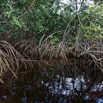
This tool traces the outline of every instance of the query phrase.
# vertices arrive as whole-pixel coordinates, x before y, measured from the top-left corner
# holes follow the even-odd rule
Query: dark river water
[[[12,83],[7,84],[9,85],[3,84],[0,88],[0,103],[103,103],[103,84],[102,80],[101,82],[94,81],[96,82],[92,83],[93,79],[87,78],[88,76],[83,75],[85,74],[74,76],[76,77],[66,76],[55,74],[47,76],[48,75],[44,76],[44,75],[42,76],[38,74],[38,75],[30,73],[30,74],[26,75],[28,74],[20,75],[19,73],[19,78]]]

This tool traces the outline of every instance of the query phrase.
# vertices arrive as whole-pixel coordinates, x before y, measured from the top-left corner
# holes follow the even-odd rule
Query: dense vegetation
[[[66,4],[61,0],[14,0],[0,0],[0,34],[1,38],[10,39],[14,39],[12,40],[19,38],[19,40],[25,39],[31,40],[32,39],[38,41],[43,37],[45,38],[51,35],[50,38],[54,44],[62,40],[62,36],[64,41],[74,42],[75,40],[77,41],[81,39],[82,38],[87,38],[91,39],[98,38],[103,38],[103,23],[102,25],[103,17],[103,10],[102,12],[103,7],[102,0],[101,1],[99,0],[71,0]]]
[[[18,60],[23,61],[32,60],[44,58],[46,57],[50,59],[53,58],[62,58],[64,61],[68,59],[68,55],[70,55],[70,54],[74,57],[79,57],[84,56],[87,54],[92,58],[93,62],[102,66],[102,65],[101,61],[97,61],[101,58],[102,53],[102,44],[98,42],[98,38],[103,38],[103,13],[102,8],[103,10],[103,5],[102,0],[71,0],[67,2],[67,4],[60,0],[11,0],[0,0],[0,38],[1,40],[5,40],[8,42],[2,41],[0,42],[2,59],[2,63],[1,69],[5,71],[6,71],[5,66],[8,65],[7,67],[9,70],[12,66],[13,74],[15,70],[14,68],[16,64],[19,67]],[[94,43],[91,42],[85,43],[85,39],[86,41],[90,40],[94,42]],[[20,40],[28,40],[27,42],[23,41],[23,42]],[[84,41],[83,44],[79,42]],[[35,43],[39,43],[37,44],[35,46]],[[101,55],[96,55],[96,53]],[[4,61],[4,57],[5,59],[7,61]],[[15,62],[13,65],[13,61]],[[9,59],[12,58],[12,60]]]
[[[65,0],[0,0],[0,102],[4,97],[2,96],[8,96],[10,99],[10,101],[16,101],[12,103],[20,103],[23,96],[28,97],[28,103],[32,101],[38,95],[31,96],[31,95],[36,93],[34,86],[34,82],[36,86],[39,82],[43,85],[43,78],[45,82],[54,81],[55,77],[60,76],[58,81],[63,87],[65,90],[66,78],[72,78],[71,82],[69,82],[73,84],[72,94],[67,94],[71,97],[67,100],[72,100],[76,96],[79,103],[83,103],[83,99],[85,95],[92,95],[91,90],[97,85],[97,94],[99,91],[99,95],[94,98],[94,100],[97,100],[97,97],[99,98],[103,97],[103,55],[103,0],[67,0],[67,3],[62,2]],[[80,90],[78,90],[78,85],[75,89],[75,84],[77,77],[80,82]],[[14,95],[12,91],[15,87],[22,87],[20,91],[16,93],[16,88],[14,91]],[[101,91],[98,85],[102,83],[102,89]],[[17,95],[21,94],[19,100]],[[31,91],[26,94],[28,85],[28,91]],[[86,88],[82,88],[85,83]],[[40,92],[45,93],[40,88]],[[15,100],[16,96],[19,102]],[[29,88],[31,84],[33,88]],[[5,91],[7,88],[7,94]],[[30,97],[30,99],[28,95],[30,93]],[[77,103],[77,102],[70,102],[73,103]],[[5,84],[10,84],[8,86]],[[55,86],[53,83],[53,87]],[[37,89],[38,94],[39,93]],[[9,103],[8,102],[3,103]],[[34,89],[34,93],[33,92]]]

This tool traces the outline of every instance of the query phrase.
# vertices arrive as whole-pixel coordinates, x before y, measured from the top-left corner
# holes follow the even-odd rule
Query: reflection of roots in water
[[[68,47],[70,46],[66,43],[60,42],[59,44],[55,45],[54,45],[50,42],[48,38],[45,39],[45,40],[39,43],[39,45],[37,45],[33,42],[27,41],[21,41],[16,43],[12,45],[8,43],[5,41],[1,41],[0,44],[1,65],[0,75],[1,79],[0,79],[3,84],[3,78],[6,77],[12,77],[8,74],[13,74],[17,79],[17,74],[19,74],[19,71],[23,71],[21,70],[25,65],[24,73],[27,69],[34,68],[35,70],[35,67],[42,68],[41,70],[37,69],[41,72],[46,72],[47,75],[47,68],[51,67],[55,72],[54,68],[59,68],[62,76],[66,74],[67,70],[65,69],[72,68],[70,75],[73,71],[73,75],[72,76],[78,75],[78,72],[88,74],[95,72],[101,72],[103,71],[102,68],[103,60],[102,58],[103,54],[102,50],[103,50],[102,42],[99,42],[98,40],[94,42],[89,40],[80,42],[78,45],[74,45],[73,47]],[[77,49],[78,46],[78,51]]]
[[[99,95],[95,95],[97,93],[100,93],[97,91],[100,91],[101,94],[103,91],[98,90],[100,89],[102,79],[101,77],[97,78],[100,74],[102,72],[94,72],[92,73],[88,71],[86,74],[79,72],[79,69],[77,73],[74,72],[75,69],[73,68],[55,68],[55,72],[53,68],[50,68],[52,67],[46,69],[46,72],[42,73],[41,74],[42,67],[40,68],[35,70],[35,72],[32,72],[28,70],[27,72],[22,72],[22,71],[19,73],[18,80],[14,81],[14,82],[7,86],[3,85],[3,87],[1,87],[0,86],[0,90],[1,96],[7,95],[8,97],[8,101],[15,103],[20,103],[25,96],[28,98],[28,103],[31,101],[41,100],[42,101],[46,101],[46,97],[48,100],[52,99],[58,101],[61,97],[63,100],[68,98],[68,99],[72,101],[72,99],[77,98],[77,97],[82,99],[85,95],[88,95],[92,97],[95,96],[93,95],[97,96]],[[19,98],[18,102],[13,102],[18,98]],[[94,95],[93,93],[94,88],[96,91]],[[100,86],[96,85],[100,83]],[[101,89],[103,87],[103,83],[102,85]],[[66,69],[65,70],[65,71],[62,70]],[[79,74],[81,73],[81,75]],[[103,95],[102,93],[101,95]],[[47,73],[49,74],[46,74]],[[5,86],[5,89],[4,87]]]
[[[35,44],[30,42],[24,41],[19,42],[13,45],[13,46],[8,43],[4,41],[3,40],[0,44],[1,66],[0,77],[1,75],[1,82],[10,85],[11,87],[8,87],[9,88],[8,90],[13,87],[11,86],[11,84],[15,84],[14,82],[16,81],[16,83],[19,87],[24,87],[25,83],[28,84],[28,82],[31,83],[32,88],[35,81],[35,83],[36,83],[44,81],[49,82],[51,81],[52,85],[52,87],[56,87],[55,86],[52,81],[54,80],[54,76],[58,75],[61,77],[62,77],[60,81],[61,81],[62,88],[65,88],[65,78],[72,78],[73,92],[71,93],[71,97],[72,99],[74,95],[76,96],[78,95],[79,97],[83,96],[87,93],[90,92],[93,87],[99,83],[101,83],[103,80],[102,72],[103,66],[103,59],[101,58],[103,55],[103,51],[102,53],[103,48],[102,44],[86,42],[82,42],[82,43],[78,45],[78,50],[76,50],[76,47],[68,47],[68,45],[64,43],[61,43],[57,45],[53,45],[49,43],[44,42],[39,45],[35,45]],[[78,77],[78,75],[84,76],[86,88],[85,89],[83,88],[84,82],[80,81],[80,89],[75,88],[75,81]],[[12,80],[11,82],[11,76],[12,74],[19,79],[15,80],[13,77]],[[3,87],[1,87],[1,90],[2,90]],[[0,86],[4,85],[2,84],[0,85]],[[81,77],[82,78],[81,76],[79,79],[79,81]],[[7,88],[7,87],[6,87],[4,90]],[[25,69],[24,67],[25,65]]]

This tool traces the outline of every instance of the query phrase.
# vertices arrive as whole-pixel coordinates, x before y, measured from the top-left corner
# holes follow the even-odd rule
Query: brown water
[[[65,76],[58,73],[51,72],[48,74],[37,72],[26,72],[18,75],[19,78],[13,82],[12,82],[7,85],[6,84],[6,83],[1,85],[0,88],[0,103],[103,103],[103,82],[98,82],[95,80],[94,84],[92,83],[93,79],[84,74],[79,74],[74,77],[70,75],[66,76],[65,74]]]

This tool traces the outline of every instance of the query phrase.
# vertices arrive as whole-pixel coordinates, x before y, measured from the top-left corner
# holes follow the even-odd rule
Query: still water
[[[103,103],[103,82],[95,82],[94,84],[90,83],[92,82],[92,79],[87,79],[83,74],[75,77],[67,76],[69,77],[62,76],[57,74],[52,76],[52,75],[48,77],[49,76],[39,76],[41,75],[36,76],[36,74],[28,74],[30,75],[24,74],[26,75],[21,75],[20,78],[12,83],[8,84],[10,85],[4,85],[1,87],[0,88],[0,103]],[[3,87],[5,86],[5,88]]]

